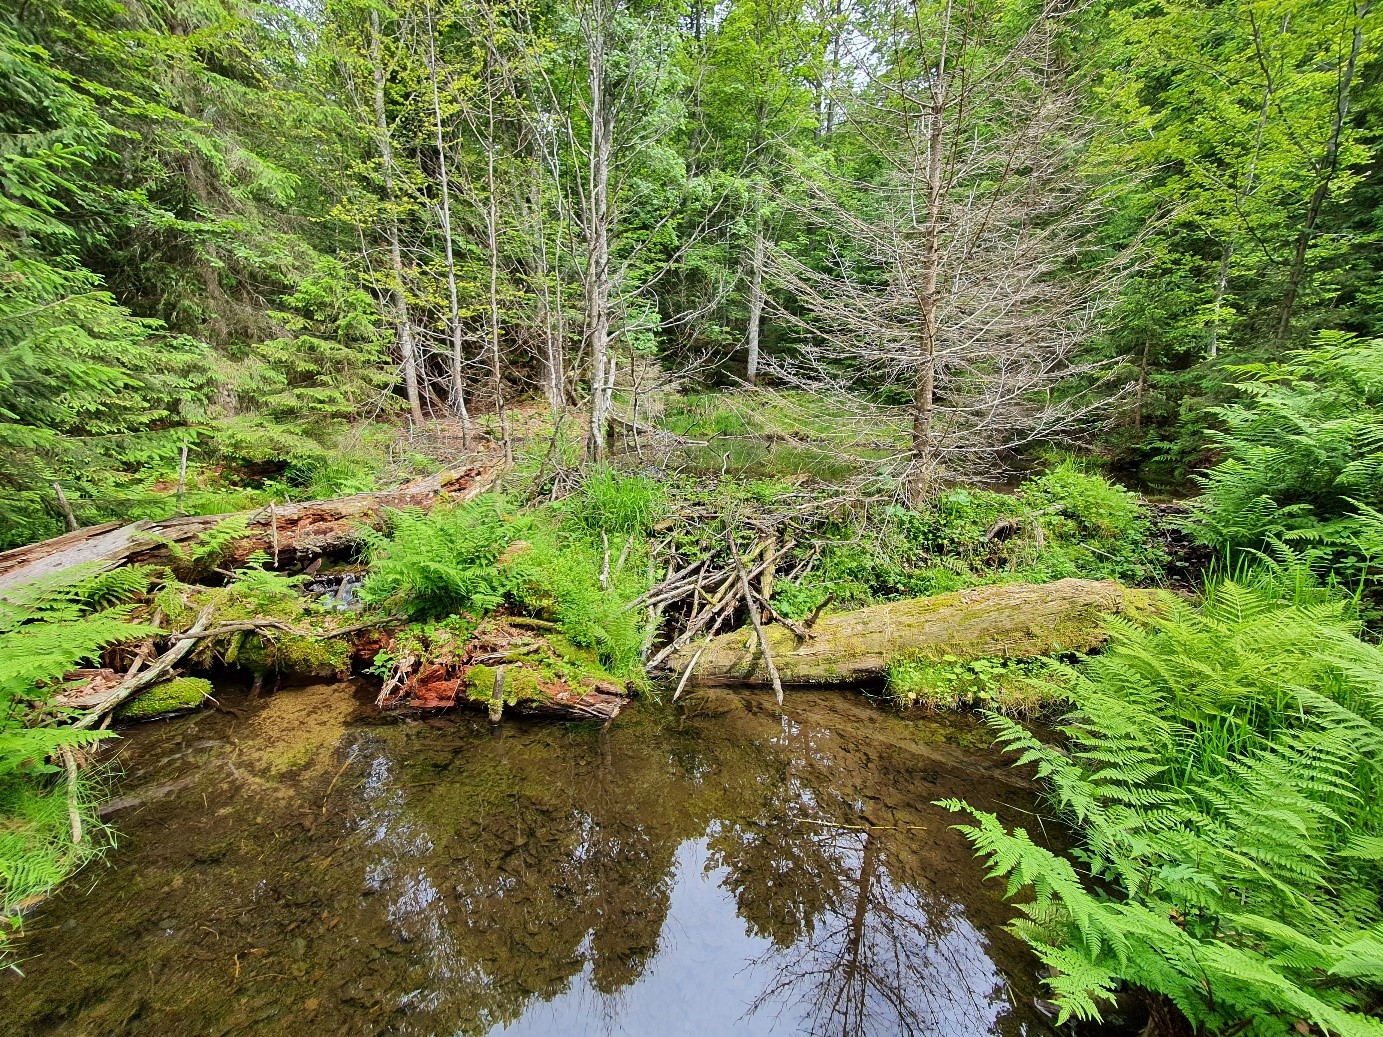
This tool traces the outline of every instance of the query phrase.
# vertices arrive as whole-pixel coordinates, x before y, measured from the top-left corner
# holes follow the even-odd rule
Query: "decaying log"
[[[455,640],[449,632],[437,631],[425,648],[401,653],[395,660],[375,704],[384,709],[404,707],[432,711],[462,707],[487,710],[492,720],[510,712],[569,720],[611,720],[631,701],[628,689],[603,670],[592,653],[575,648],[557,635],[532,632],[532,620],[521,625],[513,616],[486,620],[466,641]]]
[[[271,552],[298,566],[331,551],[357,545],[362,525],[378,527],[385,510],[409,507],[427,509],[441,501],[464,502],[494,487],[501,470],[498,460],[487,458],[385,491],[295,504],[281,504],[258,510],[208,516],[179,517],[160,522],[140,521],[91,527],[43,542],[0,553],[0,591],[86,563],[104,571],[127,564],[171,562],[175,555],[168,545],[188,545],[226,521],[239,519],[245,523],[245,536],[237,540],[233,553],[239,561],[255,551]]]
[[[792,631],[777,625],[764,629],[769,653],[783,685],[865,684],[882,679],[890,662],[902,658],[1030,658],[1058,653],[1094,651],[1108,640],[1103,617],[1150,615],[1158,611],[1158,592],[1129,589],[1116,582],[1068,579],[1046,584],[1008,584],[982,587],[926,598],[890,603],[821,618],[812,628],[813,637],[800,641]],[[753,631],[742,630],[714,637],[700,645],[683,648],[670,658],[671,667],[684,673],[697,661],[692,684],[742,683],[770,684],[773,676]]]

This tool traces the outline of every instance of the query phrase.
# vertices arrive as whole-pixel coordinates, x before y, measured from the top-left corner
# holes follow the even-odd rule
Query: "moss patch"
[[[181,677],[156,685],[123,706],[117,714],[120,719],[142,720],[198,708],[212,692],[210,681],[200,678]]]

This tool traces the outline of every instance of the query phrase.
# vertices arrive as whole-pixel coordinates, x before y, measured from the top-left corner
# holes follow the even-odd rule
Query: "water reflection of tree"
[[[984,941],[954,905],[932,899],[917,886],[895,880],[880,833],[847,829],[789,833],[790,825],[784,825],[776,845],[796,847],[788,859],[791,881],[813,882],[821,860],[832,863],[835,881],[803,939],[792,942],[777,941],[774,949],[756,964],[777,974],[752,1006],[750,1013],[790,1005],[801,1015],[801,1022],[813,1035],[967,1035],[989,1032],[1006,1008],[1002,978],[984,951]],[[741,899],[740,911],[748,916],[762,909]]]

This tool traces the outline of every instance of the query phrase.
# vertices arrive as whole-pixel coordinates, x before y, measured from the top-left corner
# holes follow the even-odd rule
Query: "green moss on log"
[[[790,630],[776,625],[767,628],[769,647],[784,685],[865,684],[881,680],[892,663],[901,659],[928,660],[1025,659],[1098,650],[1107,640],[1106,617],[1113,615],[1136,619],[1159,611],[1160,592],[1126,588],[1117,582],[1068,579],[1045,584],[1001,584],[885,604],[821,618],[809,639],[800,642]],[[691,683],[769,683],[767,670],[754,632],[742,630],[706,641]],[[696,644],[673,657],[673,666],[680,671],[690,663]]]
[[[200,678],[180,677],[154,686],[129,702],[120,709],[118,715],[121,719],[142,720],[198,708],[213,691],[210,681]]]

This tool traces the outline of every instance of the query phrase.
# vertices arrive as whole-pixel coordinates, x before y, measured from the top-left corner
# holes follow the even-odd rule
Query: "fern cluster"
[[[1027,892],[1015,928],[1054,972],[1050,984],[1064,1017],[1093,1018],[1122,980],[1170,1000],[1200,1032],[1279,1035],[1308,1023],[1320,1032],[1358,1037],[1383,1035],[1383,1024],[1365,1014],[1383,991],[1383,651],[1360,640],[1343,602],[1283,599],[1270,588],[1225,582],[1212,588],[1200,610],[1183,604],[1149,630],[1114,621],[1110,650],[1067,672],[1065,692],[1080,706],[1058,727],[1064,745],[1047,745],[1005,717],[990,717],[1001,741],[1035,767],[1063,816],[1083,833],[1075,866],[989,815],[953,801],[978,821],[963,829],[1013,895]]]
[[[1382,344],[1339,333],[1322,333],[1314,349],[1293,353],[1287,363],[1249,365],[1236,370],[1252,377],[1238,386],[1243,401],[1216,410],[1224,429],[1210,433],[1225,456],[1200,479],[1204,493],[1195,503],[1195,531],[1204,541],[1233,553],[1258,551],[1282,543],[1353,580],[1369,577],[1383,547],[1383,354]]]
[[[603,550],[594,546],[582,527],[565,531],[548,511],[507,515],[499,498],[488,495],[452,509],[436,509],[426,516],[402,511],[394,516],[392,534],[366,533],[373,560],[371,573],[361,589],[362,600],[404,612],[415,620],[435,620],[460,613],[480,617],[502,608],[556,623],[574,644],[597,651],[603,665],[616,675],[633,680],[641,674],[640,653],[645,633],[636,612],[627,606],[647,587],[641,564],[642,550],[625,552],[624,566],[615,563],[602,588]]]
[[[0,955],[8,932],[18,928],[21,905],[51,888],[77,868],[96,848],[90,836],[76,846],[70,836],[69,796],[73,796],[88,833],[94,829],[91,796],[86,780],[71,789],[51,758],[62,750],[78,748],[108,736],[109,732],[82,731],[58,725],[49,701],[65,673],[98,656],[105,647],[145,636],[153,629],[130,621],[127,601],[148,589],[149,572],[136,566],[103,573],[70,570],[59,577],[17,588],[0,597]]]

